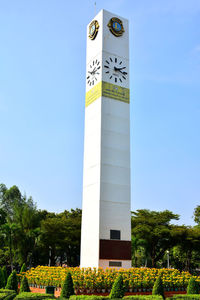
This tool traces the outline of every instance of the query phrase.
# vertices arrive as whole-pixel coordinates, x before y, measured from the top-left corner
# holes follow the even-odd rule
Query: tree
[[[0,267],[0,289],[5,287],[4,275],[2,270]]]
[[[25,292],[30,292],[30,290],[27,278],[25,277],[27,276],[23,276],[21,283],[20,289],[20,293]]]
[[[66,298],[70,298],[71,295],[74,295],[74,291],[73,280],[70,272],[68,272],[65,279],[63,286],[62,285],[61,297]]]
[[[162,275],[158,276],[154,284],[152,292],[152,295],[161,295],[164,299],[164,290],[161,276]]]
[[[151,258],[151,267],[155,267],[157,262],[162,258],[166,250],[168,250],[174,243],[174,241],[171,232],[173,226],[169,223],[173,220],[178,220],[179,216],[167,210],[160,212],[152,211],[144,209],[142,210],[137,210],[136,212],[132,212],[132,235],[138,238],[146,241],[145,245],[147,246],[146,250]]]
[[[4,288],[6,286],[8,277],[7,272],[6,266],[3,266],[2,270],[4,278]]]
[[[147,259],[148,255],[147,248],[148,250],[148,245],[146,245],[146,241],[143,239],[141,239],[136,236],[132,235],[131,241],[132,259],[132,266],[136,267],[144,264],[146,267],[147,263]]]
[[[1,226],[1,232],[4,236],[5,242],[6,240],[6,245],[7,245],[9,250],[10,262],[11,270],[13,270],[13,241],[15,232],[19,229],[17,225],[18,224],[8,222],[7,223]]]
[[[198,227],[182,226],[174,226],[172,231],[172,235],[174,235],[174,239],[176,242],[176,246],[173,247],[172,254],[172,261],[174,265],[174,267],[178,268],[180,270],[186,270],[190,272],[194,269],[198,268],[199,267],[200,259],[199,246],[200,248],[200,230]]]
[[[191,276],[191,277],[188,284],[187,290],[187,294],[199,294],[199,285],[194,278],[194,277]]]
[[[8,278],[7,282],[6,289],[13,290],[17,292],[18,290],[18,284],[16,271],[14,270],[10,275]]]
[[[122,298],[124,297],[125,291],[123,282],[123,278],[121,274],[116,278],[116,279],[113,284],[109,297],[109,298],[113,299]]]
[[[21,268],[20,273],[25,273],[27,269],[26,266],[26,264],[24,262]]]
[[[78,210],[64,211],[63,213],[48,217],[41,222],[41,236],[40,243],[46,250],[47,255],[50,254],[49,258],[51,265],[55,265],[57,259],[61,264],[64,262],[71,266],[75,266],[79,265],[80,242],[81,228],[81,210],[77,209]]]
[[[200,226],[200,206],[197,206],[194,211],[194,215],[193,215],[195,223],[197,223],[198,226]]]

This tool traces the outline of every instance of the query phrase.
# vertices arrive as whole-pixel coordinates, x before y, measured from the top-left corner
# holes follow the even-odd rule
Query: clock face
[[[95,59],[91,61],[88,66],[87,70],[87,74],[86,81],[87,79],[87,84],[89,87],[93,87],[97,82],[99,77],[100,77],[100,70],[101,66],[100,65],[100,61],[97,59]]]
[[[126,63],[122,58],[111,55],[105,59],[103,67],[104,68],[104,72],[108,81],[114,84],[121,85],[126,85],[127,80],[128,76],[127,68]]]

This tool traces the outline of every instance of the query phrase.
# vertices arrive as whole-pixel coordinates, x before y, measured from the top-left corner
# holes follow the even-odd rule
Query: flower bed
[[[187,272],[180,272],[175,269],[166,269],[144,268],[138,268],[122,269],[118,270],[113,268],[105,269],[90,269],[70,268],[54,267],[38,266],[37,268],[33,268],[26,272],[26,275],[29,282],[30,286],[37,286],[41,288],[45,286],[52,285],[56,287],[61,287],[65,278],[67,272],[70,271],[73,279],[75,290],[80,293],[85,292],[109,292],[115,279],[119,273],[122,274],[127,291],[133,292],[150,291],[152,290],[154,282],[158,275],[162,275],[163,284],[166,291],[180,290],[185,290],[191,275]],[[200,277],[196,277],[197,280],[200,284]]]

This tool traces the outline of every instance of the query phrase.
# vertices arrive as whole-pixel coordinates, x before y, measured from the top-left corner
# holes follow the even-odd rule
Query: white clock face
[[[125,85],[125,87],[128,83],[128,72],[126,63],[122,58],[112,55],[110,55],[106,57],[104,61],[103,68],[106,80],[114,84],[119,85]]]
[[[98,59],[96,59],[92,60],[88,65],[87,70],[86,81],[87,79],[87,84],[89,87],[93,87],[97,82],[100,76],[100,71],[101,67],[100,62]]]

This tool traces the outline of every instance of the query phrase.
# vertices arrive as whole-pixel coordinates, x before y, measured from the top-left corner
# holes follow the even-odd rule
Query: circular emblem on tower
[[[93,40],[96,38],[99,28],[99,24],[97,20],[94,20],[90,23],[89,28],[89,37],[92,41]]]
[[[122,36],[122,35],[124,31],[123,23],[122,22],[119,18],[114,17],[112,18],[111,18],[107,26],[108,26],[112,34],[118,37],[121,36]]]

